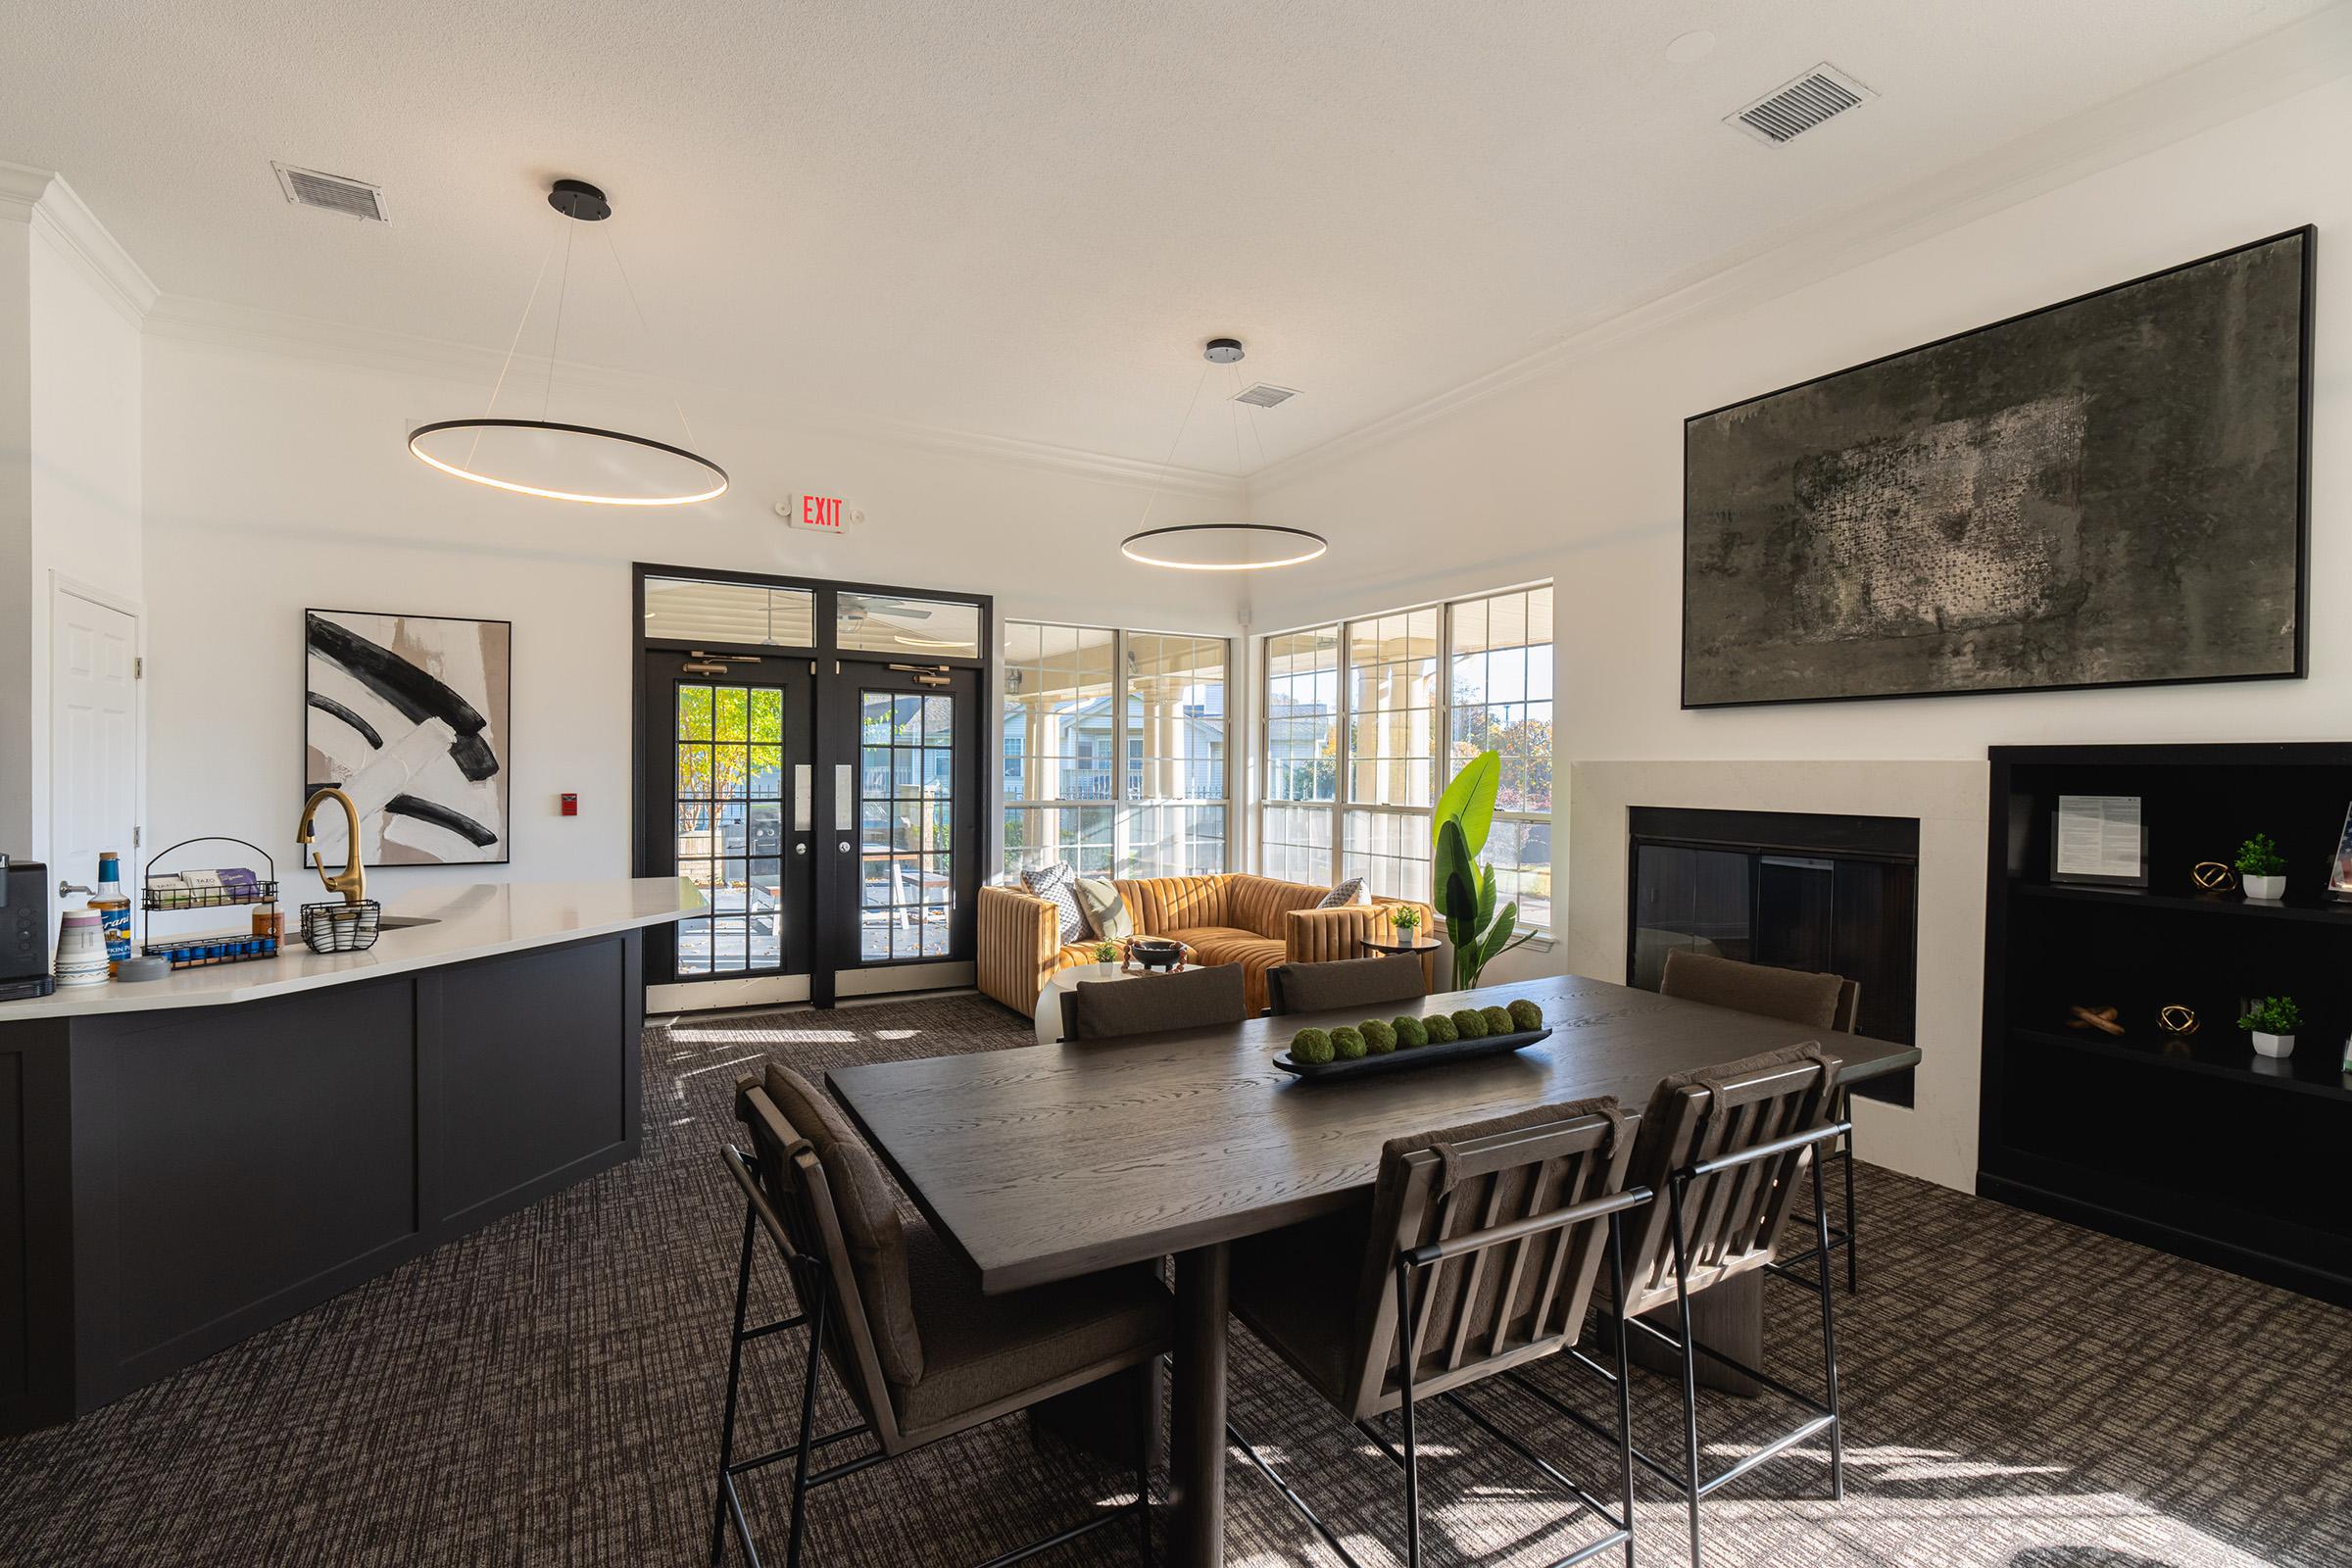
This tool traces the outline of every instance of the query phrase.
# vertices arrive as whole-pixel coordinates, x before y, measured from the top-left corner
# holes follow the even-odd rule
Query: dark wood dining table
[[[1193,1568],[1222,1563],[1229,1243],[1341,1208],[1372,1185],[1386,1139],[1607,1093],[1637,1115],[1662,1077],[1813,1038],[1824,1040],[1847,1083],[1916,1064],[1916,1048],[1813,1030],[1572,975],[1445,994],[1374,1010],[1430,1013],[1528,999],[1542,1005],[1552,1037],[1516,1053],[1345,1082],[1302,1083],[1270,1063],[1298,1028],[1354,1022],[1356,1012],[1291,1015],[1212,1028],[856,1066],[828,1072],[830,1090],[933,1226],[976,1270],[982,1291],[993,1295],[1173,1255],[1176,1316],[1169,1459],[1171,1562]]]

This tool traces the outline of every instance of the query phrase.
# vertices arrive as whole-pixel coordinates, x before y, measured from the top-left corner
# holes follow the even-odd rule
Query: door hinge
[[[134,824],[133,833],[133,845],[134,849],[141,847],[143,833],[143,827]]]
[[[134,656],[134,680],[143,679],[143,670],[144,662],[143,656]]]

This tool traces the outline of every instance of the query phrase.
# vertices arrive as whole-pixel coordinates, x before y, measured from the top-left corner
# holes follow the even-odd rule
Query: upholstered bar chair
[[[1387,956],[1302,964],[1281,964],[1268,973],[1271,1011],[1275,1014],[1318,1012],[1420,1000],[1428,994],[1426,974],[1420,957],[1411,954]]]
[[[1668,1078],[1657,1087],[1639,1124],[1629,1182],[1660,1192],[1661,1200],[1629,1221],[1627,1289],[1614,1295],[1609,1309],[1621,1348],[1635,1333],[1671,1348],[1681,1372],[1683,1430],[1679,1462],[1662,1461],[1636,1446],[1633,1458],[1686,1494],[1692,1568],[1700,1568],[1700,1502],[1719,1488],[1807,1440],[1827,1434],[1832,1498],[1842,1501],[1844,1487],[1834,1311],[1819,1152],[1845,1128],[1829,1114],[1838,1063],[1815,1042]],[[1753,1270],[1791,1280],[1819,1297],[1825,1394],[1820,1398],[1693,1339],[1690,1328],[1691,1297]],[[1712,1476],[1702,1474],[1697,1425],[1695,1358],[1703,1354],[1798,1404],[1807,1414],[1799,1424]],[[1779,1263],[1777,1249],[1798,1188],[1810,1181],[1815,1208],[1814,1279]],[[1513,1373],[1522,1388],[1601,1438],[1612,1434],[1535,1381]],[[1667,1306],[1675,1310],[1672,1335],[1642,1318]]]
[[[1557,1561],[1560,1568],[1621,1545],[1632,1563],[1633,1466],[1622,1337],[1616,1374],[1618,1470],[1604,1503],[1468,1397],[1470,1385],[1557,1352],[1579,1333],[1604,1258],[1618,1299],[1628,1292],[1623,1235],[1651,1193],[1623,1186],[1634,1140],[1613,1098],[1546,1106],[1491,1121],[1388,1142],[1371,1200],[1339,1214],[1235,1244],[1231,1291],[1232,1310],[1339,1412],[1402,1469],[1408,1568],[1421,1563],[1417,1419],[1427,1402],[1442,1402],[1606,1523],[1606,1530]],[[1332,1530],[1238,1429],[1227,1434],[1350,1568],[1355,1562]],[[1374,1423],[1394,1413],[1400,1444]]]
[[[1859,1004],[1860,983],[1834,975],[1783,969],[1678,950],[1667,955],[1660,994],[1789,1022],[1805,1030],[1850,1033],[1855,1029]],[[1831,1113],[1849,1127],[1840,1149],[1823,1157],[1839,1162],[1842,1180],[1842,1224],[1830,1227],[1830,1247],[1844,1250],[1847,1291],[1858,1292],[1858,1223],[1848,1090],[1838,1089]],[[1795,1253],[1783,1260],[1792,1265],[1807,1260],[1807,1254]]]
[[[1162,975],[1149,975],[1120,980],[1080,983],[1063,997],[1063,1037],[1070,1041],[1097,1041],[1145,1033],[1244,1023],[1248,1016],[1244,967],[1237,962]]]
[[[711,1532],[710,1562],[721,1563],[730,1521],[751,1568],[760,1562],[737,1489],[740,1476],[787,1460],[793,1468],[786,1568],[801,1562],[808,1494],[825,1485],[1056,1396],[1148,1363],[1166,1350],[1171,1335],[1169,1294],[1146,1265],[991,1298],[926,1223],[903,1221],[877,1164],[817,1089],[796,1073],[771,1063],[762,1077],[739,1081],[736,1111],[749,1132],[750,1152],[729,1145],[722,1155],[746,1201]],[[736,1459],[734,1446],[745,1346],[772,1335],[805,1327],[808,1339],[796,1442],[749,1459]],[[1152,1556],[1148,1464],[1158,1415],[1155,1399],[1137,1398],[1135,1501],[988,1561],[999,1568],[1102,1529],[1127,1523],[1136,1529],[1147,1560]],[[774,1322],[746,1326],[757,1241],[762,1233],[788,1268],[799,1310]],[[830,1364],[859,1418],[834,1433],[813,1433],[820,1367]],[[812,1470],[817,1452],[862,1437],[867,1451]],[[1149,1377],[1137,1377],[1138,1392],[1158,1388]]]

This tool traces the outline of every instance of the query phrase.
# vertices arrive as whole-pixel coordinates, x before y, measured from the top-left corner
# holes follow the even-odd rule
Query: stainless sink
[[[379,931],[399,930],[432,925],[440,922],[438,917],[385,915],[379,917],[378,926]]]

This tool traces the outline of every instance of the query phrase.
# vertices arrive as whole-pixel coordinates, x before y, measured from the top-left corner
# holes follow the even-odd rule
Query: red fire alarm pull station
[[[566,792],[560,796],[560,808],[562,815],[568,817],[577,815],[577,808],[578,798],[576,793]]]

